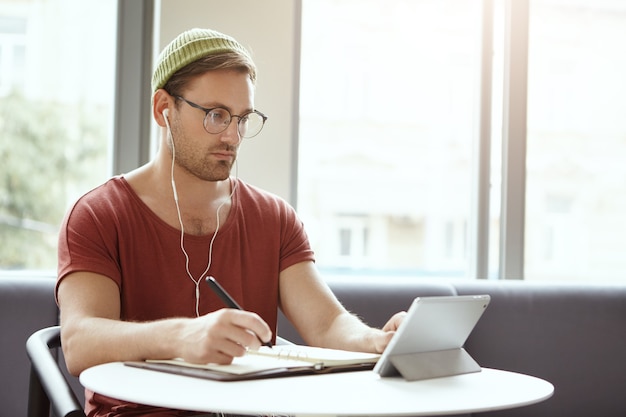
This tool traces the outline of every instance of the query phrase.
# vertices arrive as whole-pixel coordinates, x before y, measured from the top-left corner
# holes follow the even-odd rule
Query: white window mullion
[[[479,124],[473,157],[474,170],[472,174],[472,208],[469,237],[469,266],[468,270],[472,278],[484,279],[489,277],[489,258],[490,178],[491,130],[492,94],[493,36],[493,0],[482,0],[482,16],[481,55],[479,72],[480,76],[479,82],[480,86]]]
[[[528,62],[529,0],[505,0],[505,23],[503,107],[502,158],[501,208],[500,229],[500,256],[499,279],[524,279],[524,257],[526,158],[527,124],[527,86]]]

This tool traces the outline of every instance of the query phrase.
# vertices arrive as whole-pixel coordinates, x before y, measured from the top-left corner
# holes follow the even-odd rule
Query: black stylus
[[[210,287],[220,298],[224,302],[228,308],[243,310],[243,309],[227,292],[211,275],[206,278],[207,283]],[[271,341],[263,342],[257,334],[257,337],[262,344],[267,347],[272,348]]]

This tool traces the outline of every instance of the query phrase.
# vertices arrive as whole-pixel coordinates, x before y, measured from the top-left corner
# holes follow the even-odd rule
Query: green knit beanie
[[[183,32],[165,47],[159,56],[152,78],[151,85],[153,93],[164,86],[172,75],[185,66],[203,57],[214,54],[226,52],[235,52],[243,54],[250,57],[249,52],[239,43],[233,38],[216,31],[208,29],[201,29],[196,28]]]

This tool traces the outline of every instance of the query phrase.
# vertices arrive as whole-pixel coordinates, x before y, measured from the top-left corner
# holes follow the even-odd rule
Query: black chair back
[[[61,345],[59,325],[35,331],[28,339],[26,345],[27,354],[31,362],[28,407],[28,417],[49,417],[51,412],[58,417],[85,417],[83,409],[70,384],[59,366],[57,351]]]

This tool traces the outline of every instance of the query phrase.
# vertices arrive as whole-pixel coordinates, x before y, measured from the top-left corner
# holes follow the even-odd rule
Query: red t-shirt
[[[111,278],[120,288],[121,320],[144,321],[173,317],[195,317],[195,284],[187,275],[184,255],[181,249],[180,231],[164,222],[143,203],[123,177],[115,177],[83,196],[67,213],[59,236],[58,283],[70,273],[80,271],[94,272]],[[238,179],[233,179],[237,184],[228,218],[220,228],[213,244],[212,263],[209,271],[245,310],[256,312],[269,324],[275,335],[279,292],[278,278],[281,271],[297,263],[315,260],[302,224],[292,207],[278,197],[247,184]],[[189,270],[197,281],[208,264],[209,245],[213,235],[197,236],[184,234],[184,246],[189,256]],[[223,303],[203,281],[200,285],[200,300],[199,311],[201,315],[224,307]],[[111,403],[102,409],[97,415],[104,415],[111,410]],[[88,393],[88,403],[96,400]],[[104,404],[91,404],[101,409]]]

